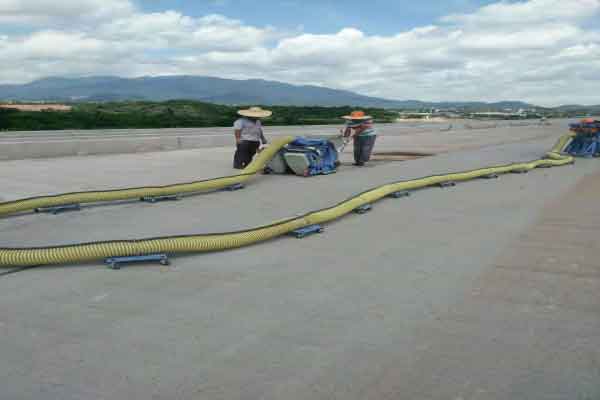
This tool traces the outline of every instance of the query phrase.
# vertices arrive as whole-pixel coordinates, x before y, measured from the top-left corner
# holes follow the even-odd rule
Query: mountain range
[[[415,100],[406,100],[402,101],[366,96],[349,91],[306,85],[299,86],[280,82],[254,79],[248,80],[236,80],[211,77],[183,75],[179,76],[166,76],[131,78],[125,78],[110,76],[97,76],[77,78],[53,77],[44,78],[25,84],[10,84],[0,85],[0,100],[9,101],[42,101],[73,102],[142,100],[151,101],[161,101],[177,99],[195,100],[213,103],[233,105],[248,105],[252,104],[296,106],[354,106],[403,109],[449,108],[501,110],[506,109],[536,108],[536,106],[518,101],[505,101],[493,103],[477,102],[426,102]]]

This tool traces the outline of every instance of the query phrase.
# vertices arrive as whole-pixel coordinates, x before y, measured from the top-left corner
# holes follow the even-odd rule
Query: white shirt
[[[241,130],[241,140],[252,141],[257,142],[261,142],[262,132],[262,126],[260,120],[256,120],[254,121],[244,117],[243,117],[236,120],[233,126],[235,130]]]

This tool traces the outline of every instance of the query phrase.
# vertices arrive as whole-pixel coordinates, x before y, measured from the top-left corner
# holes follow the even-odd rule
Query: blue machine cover
[[[298,137],[286,147],[286,151],[291,152],[300,152],[305,154],[309,161],[308,175],[328,174],[336,171],[336,163],[338,159],[338,154],[334,145],[330,142],[324,139],[311,139]]]

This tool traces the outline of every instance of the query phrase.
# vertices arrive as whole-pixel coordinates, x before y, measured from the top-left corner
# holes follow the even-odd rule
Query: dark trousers
[[[365,162],[369,161],[375,142],[376,136],[354,136],[354,155],[355,163],[360,165],[365,163]]]
[[[237,146],[234,158],[233,164],[234,168],[238,169],[242,169],[246,167],[252,160],[258,149],[260,145],[260,142],[242,140]]]

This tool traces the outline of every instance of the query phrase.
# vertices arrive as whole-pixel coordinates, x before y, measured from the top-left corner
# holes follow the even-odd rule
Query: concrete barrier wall
[[[234,140],[231,128],[216,127],[212,128],[131,129],[18,132],[0,132],[0,160],[9,160],[107,154],[152,152],[215,147],[234,146]],[[440,135],[446,134],[459,135],[470,130],[455,122],[450,131],[447,124],[432,124],[415,126],[399,124],[377,124],[379,146],[389,137],[401,138],[408,134],[417,132],[426,133],[435,133],[435,142],[440,146]],[[305,136],[314,135],[334,135],[339,134],[340,125],[315,125],[311,126],[270,126],[265,129],[268,137],[283,135]],[[479,129],[478,132],[495,131],[497,129]],[[410,143],[403,142],[402,148],[410,147]]]
[[[87,130],[41,131],[0,132],[0,160],[9,160],[74,156],[101,154],[135,153],[165,151],[200,148],[234,146],[234,141],[232,129],[228,127],[215,127],[211,128],[186,128]],[[314,134],[335,134],[340,127],[331,126],[288,126],[284,127],[270,126],[266,129],[267,136]]]
[[[168,151],[199,148],[234,146],[234,140],[232,128],[215,127],[217,128],[186,128],[91,130],[20,132],[4,132],[0,134],[0,160],[10,160],[106,154],[134,153]],[[267,136],[317,134],[335,134],[340,127],[330,126],[288,126],[284,127],[270,126],[266,129]]]
[[[103,154],[133,153],[167,151],[198,148],[232,146],[234,141],[231,135],[199,135],[197,136],[155,136],[99,138],[82,139],[58,138],[49,140],[45,139],[37,140],[31,139],[0,142],[0,160],[11,160],[37,158],[46,158]]]

